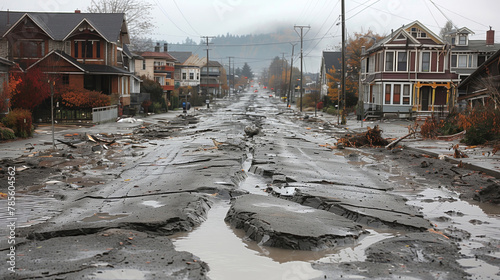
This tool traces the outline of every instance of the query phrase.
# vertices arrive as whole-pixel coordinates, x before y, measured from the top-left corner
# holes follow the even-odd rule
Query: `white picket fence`
[[[108,121],[115,120],[118,116],[118,105],[113,105],[115,106],[97,107],[92,109],[92,115],[93,123],[100,123]]]

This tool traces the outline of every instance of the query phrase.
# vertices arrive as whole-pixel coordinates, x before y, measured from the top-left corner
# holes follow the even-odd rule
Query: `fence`
[[[115,105],[114,106],[110,106],[93,108],[92,111],[92,119],[93,123],[99,123],[114,120],[118,117],[118,107],[119,106]]]

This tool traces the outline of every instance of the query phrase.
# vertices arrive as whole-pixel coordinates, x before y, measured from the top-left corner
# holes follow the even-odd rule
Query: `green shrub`
[[[25,138],[32,136],[33,129],[32,126],[32,116],[30,111],[25,109],[15,109],[10,111],[8,115],[2,120],[5,126],[13,130],[15,135],[18,137]]]
[[[154,108],[152,108],[154,113],[160,113],[162,108],[162,104],[159,102],[153,102],[152,107]]]
[[[326,113],[333,115],[336,115],[338,113],[336,108],[334,107],[329,107],[326,109]]]
[[[439,133],[443,135],[452,135],[460,132],[463,130],[454,122],[448,122],[450,121],[443,123],[442,127],[439,128]]]
[[[8,140],[15,139],[15,135],[13,130],[9,128],[5,127],[0,127],[0,140]]]

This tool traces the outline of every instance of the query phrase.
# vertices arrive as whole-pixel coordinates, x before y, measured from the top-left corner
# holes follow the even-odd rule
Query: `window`
[[[452,55],[451,62],[451,67],[457,67],[457,55]]]
[[[184,71],[182,74],[182,80],[186,80],[187,78],[186,79],[187,75]]]
[[[45,52],[45,48],[44,47],[45,45],[43,41],[35,41],[21,40],[18,45],[18,49],[14,49],[14,52],[17,57],[28,58],[38,58],[42,57]]]
[[[405,52],[398,52],[398,58],[397,71],[407,71],[407,53]]]
[[[410,103],[410,85],[406,84],[404,85],[403,86],[403,105],[409,105]]]
[[[467,35],[459,35],[459,45],[466,45],[467,43]]]
[[[394,85],[393,100],[393,104],[400,104],[401,102],[401,86],[400,84],[396,84]]]
[[[78,41],[74,41],[74,57],[77,58],[79,57],[79,43]]]
[[[419,38],[426,38],[427,36],[428,35],[424,32],[422,32],[419,34]]]
[[[83,42],[81,43],[85,46],[81,49],[84,51],[85,57],[86,58],[93,58],[93,46],[92,42],[88,41],[87,42]]]
[[[96,58],[100,58],[101,56],[100,57],[101,50],[101,46],[100,41],[93,41],[93,42],[95,45],[96,53],[95,51],[96,57]]]
[[[95,41],[74,41],[73,45],[74,51],[74,57],[77,58],[100,58],[101,56],[101,50],[100,41],[93,40]]]
[[[368,66],[368,72],[370,73],[374,73],[375,71],[375,56],[373,55],[369,57]]]
[[[197,73],[197,80],[200,80],[200,75],[201,74]]]
[[[67,74],[63,74],[62,77],[62,84],[65,85],[69,85],[69,75]]]
[[[389,84],[386,84],[385,89],[385,102],[383,103],[387,104],[391,104],[391,86],[393,85]]]
[[[393,68],[394,66],[394,52],[387,52],[386,55],[385,70],[386,72],[390,72],[394,70]]]
[[[424,72],[429,72],[430,70],[430,52],[423,52],[422,55],[422,64],[421,71]]]
[[[189,78],[190,80],[194,80],[194,73],[189,73]]]
[[[142,65],[142,70],[146,70],[146,62],[144,59]]]
[[[459,55],[458,58],[458,67],[462,68],[466,68],[467,66],[467,57],[468,59],[467,55]]]
[[[452,45],[455,45],[456,43],[456,38],[454,37],[452,37],[451,42]]]

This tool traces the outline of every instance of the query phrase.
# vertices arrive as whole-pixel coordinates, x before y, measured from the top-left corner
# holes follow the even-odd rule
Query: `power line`
[[[436,4],[432,1],[431,1],[436,7],[438,6],[450,12],[463,18],[478,24],[488,28],[489,26],[482,23],[476,21],[472,19],[466,17],[460,14],[450,10],[447,8],[440,5]]]
[[[379,0],[376,1],[369,5],[364,8],[348,18],[345,20],[348,20],[354,17],[362,12],[368,8],[369,8],[375,4],[381,1]],[[363,5],[365,5],[364,3]]]
[[[170,22],[178,29],[182,32],[190,36],[195,37],[197,36],[195,35],[189,34],[189,33],[185,31],[176,24],[175,21],[173,21],[165,10],[161,5],[159,1],[158,0],[154,0],[155,4],[161,11]]]
[[[429,12],[433,18],[436,23],[436,25],[440,25],[439,24],[437,21],[437,20],[431,10],[429,6],[428,5],[426,0],[422,0],[429,11]]]
[[[173,0],[174,3],[180,13],[184,19],[195,33],[199,35],[201,34],[195,29],[194,28],[187,19],[184,15],[182,11],[179,7],[175,0]]]

